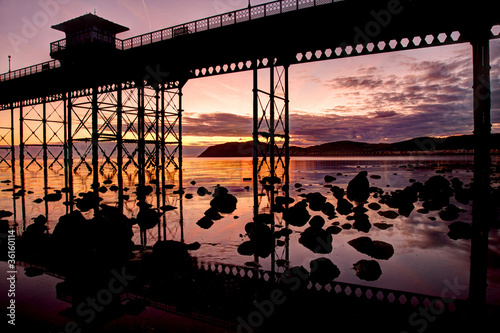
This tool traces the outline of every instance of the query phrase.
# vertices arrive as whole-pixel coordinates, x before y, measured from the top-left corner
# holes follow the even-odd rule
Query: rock
[[[385,230],[389,228],[393,227],[393,224],[389,224],[381,222],[379,223],[374,223],[374,226],[382,230]]]
[[[325,224],[325,220],[320,216],[314,216],[310,219],[309,223],[311,227],[320,228],[322,228]]]
[[[169,268],[178,269],[186,265],[189,265],[189,261],[190,256],[188,252],[188,246],[185,244],[177,241],[169,240],[162,240],[155,243],[153,247],[153,254],[157,261]]]
[[[100,188],[99,186],[98,192],[103,193],[105,193],[109,190],[105,187],[107,186],[101,186]]]
[[[341,198],[342,199],[338,199],[337,208],[337,212],[342,215],[347,215],[351,213],[352,211],[353,206],[347,199]]]
[[[389,210],[387,211],[379,211],[378,213],[379,215],[389,219],[394,219],[398,217],[399,215],[398,213],[394,211]]]
[[[359,202],[364,202],[368,199],[370,195],[369,190],[369,183],[367,177],[367,171],[362,171],[357,174],[349,183],[347,189],[347,197],[350,201]]]
[[[369,211],[368,210],[368,209],[364,207],[364,205],[362,204],[360,205],[358,205],[354,207],[352,211],[355,213],[363,214]]]
[[[274,215],[272,214],[266,214],[262,213],[257,215],[253,218],[254,222],[259,223],[268,224],[272,224],[274,221]]]
[[[429,210],[424,208],[420,208],[422,209],[418,209],[417,212],[417,213],[424,214],[428,214],[429,212]]]
[[[294,186],[296,188],[301,188],[303,185],[299,183],[295,183]]]
[[[281,205],[283,206],[288,204],[292,204],[295,200],[294,199],[290,197],[280,196],[276,196],[275,198],[275,202],[277,205]]]
[[[381,179],[381,176],[379,175],[370,175],[370,178],[373,179]]]
[[[419,199],[425,201],[423,204],[423,207],[431,211],[440,210],[449,204],[449,198],[453,195],[453,191],[448,180],[442,176],[432,176],[425,182],[419,194]]]
[[[202,196],[204,196],[210,194],[210,192],[204,187],[199,187],[197,190],[197,195]]]
[[[58,201],[62,199],[62,194],[60,190],[56,190],[55,193],[51,193],[44,196],[43,199],[45,201],[49,202],[53,202]]]
[[[79,194],[80,198],[76,198],[75,200],[76,208],[83,212],[86,212],[98,205],[99,201],[103,200],[101,199],[103,198],[96,198],[95,194],[91,191],[88,192]]]
[[[345,194],[345,190],[337,186],[332,186],[330,189],[330,190],[333,194],[334,197],[339,200],[343,198]]]
[[[336,265],[332,263],[330,259],[324,257],[320,257],[310,262],[310,280],[313,284],[317,283],[323,286],[329,283],[340,275],[340,271]]]
[[[139,201],[140,200],[145,200],[146,196],[150,195],[153,191],[154,190],[152,186],[150,185],[140,185],[136,187],[136,195]]]
[[[372,209],[373,210],[377,211],[381,209],[381,205],[377,203],[373,202],[373,203],[368,204],[368,208]]]
[[[39,198],[36,199],[32,201],[35,203],[39,203],[43,202],[43,199]]]
[[[256,249],[255,242],[250,241],[246,241],[238,246],[237,251],[240,255],[250,256],[255,254]]]
[[[353,217],[355,222],[353,223],[352,227],[357,230],[363,232],[368,233],[371,228],[371,224],[369,221],[368,215],[367,215],[363,213],[355,213]]]
[[[348,244],[355,248],[356,250],[373,258],[387,260],[392,257],[394,253],[394,249],[392,245],[388,243],[381,241],[374,241],[369,237],[359,237],[348,242]]]
[[[380,266],[377,261],[373,260],[361,260],[353,265],[353,268],[357,277],[363,280],[368,281],[375,281],[381,276],[382,272]]]
[[[197,225],[204,229],[209,229],[214,223],[208,216],[204,216],[196,223]]]
[[[185,198],[188,199],[192,199],[193,197],[193,195],[189,193],[185,195]]]
[[[0,210],[0,219],[3,218],[12,216],[13,214],[12,212],[4,210]]]
[[[352,228],[352,225],[349,223],[345,223],[341,226],[344,230],[348,230]]]
[[[262,223],[250,222],[245,225],[245,229],[253,245],[254,249],[256,255],[262,258],[267,258],[274,250],[275,238],[270,228],[266,225]]]
[[[313,227],[309,227],[302,232],[298,242],[310,250],[314,253],[325,254],[331,253],[333,249],[332,244],[332,235],[328,232],[321,228]]]
[[[452,240],[465,239],[471,239],[472,237],[473,229],[471,224],[457,221],[450,224],[448,227],[450,231],[448,233],[449,238],[454,239]]]
[[[469,189],[465,189],[461,188],[455,190],[455,200],[459,203],[467,206],[472,199],[472,191],[469,187]]]
[[[327,228],[326,227],[326,231],[331,234],[333,235],[336,234],[340,233],[342,230],[343,229],[337,226],[331,226]]]
[[[329,183],[334,181],[337,179],[334,177],[329,175],[325,175],[324,180],[325,182]]]
[[[198,242],[192,242],[194,243],[187,244],[187,248],[188,250],[193,251],[198,250],[201,246],[202,245]]]
[[[139,212],[136,219],[138,224],[142,230],[146,230],[150,229],[154,227],[160,223],[160,217],[164,214],[159,212],[155,209],[150,208],[150,205],[142,202],[138,202],[136,206],[139,206]]]
[[[194,186],[195,184],[196,186],[196,180],[195,182],[194,180],[189,183]]]
[[[283,212],[283,219],[288,223],[293,226],[301,227],[305,225],[309,220],[311,216],[310,215],[307,209],[307,204],[304,202],[298,202],[293,206],[289,208]]]
[[[222,213],[227,213],[227,214],[231,213],[235,210],[236,210],[237,201],[236,197],[230,194],[226,193],[227,194],[219,194],[214,197],[211,201],[210,204],[211,206],[216,208]]]
[[[465,210],[461,209],[456,206],[452,204],[451,204],[439,212],[439,217],[444,221],[450,221],[455,220],[459,218],[459,213],[461,212],[465,212]]]
[[[309,203],[309,208],[314,211],[320,211],[322,206],[326,203],[327,199],[327,198],[320,193],[319,192],[315,192],[313,193],[309,193],[306,195],[306,199]]]
[[[336,217],[336,213],[335,206],[329,202],[326,202],[321,208],[321,212],[327,216],[329,220],[330,219],[334,219]]]

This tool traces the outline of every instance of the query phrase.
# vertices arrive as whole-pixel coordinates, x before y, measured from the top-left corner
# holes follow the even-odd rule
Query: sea
[[[141,241],[139,226],[135,225],[133,241],[136,245],[152,246],[159,240],[175,240],[190,243],[199,242],[200,248],[190,253],[201,262],[256,267],[266,270],[279,270],[283,267],[302,266],[309,270],[311,261],[320,258],[328,258],[341,270],[337,281],[361,285],[439,296],[452,284],[461,286],[459,298],[467,299],[469,290],[471,239],[453,239],[449,237],[449,225],[456,221],[472,223],[472,202],[466,205],[456,202],[453,197],[450,202],[463,210],[455,221],[443,221],[436,210],[424,213],[416,212],[423,206],[419,200],[408,217],[400,215],[392,219],[380,216],[373,208],[366,211],[372,228],[362,231],[344,228],[333,236],[333,250],[329,253],[315,253],[298,241],[302,233],[309,225],[301,227],[288,226],[292,231],[286,244],[280,241],[272,255],[262,258],[240,254],[238,250],[240,245],[249,239],[245,229],[246,224],[253,221],[255,210],[254,203],[259,202],[258,213],[270,213],[269,196],[260,190],[254,192],[252,158],[201,158],[184,158],[181,170],[165,170],[166,183],[171,185],[163,199],[156,196],[157,172],[146,170],[145,181],[154,189],[145,200],[154,207],[169,205],[175,208],[164,213],[160,224],[146,231],[146,240]],[[289,173],[289,196],[296,202],[303,200],[306,193],[320,192],[336,207],[338,203],[330,189],[333,185],[346,189],[349,182],[360,172],[367,172],[370,186],[381,188],[386,193],[403,189],[416,181],[424,183],[431,177],[439,175],[448,179],[457,178],[467,187],[473,179],[472,155],[407,155],[403,156],[351,157],[291,157]],[[46,169],[34,164],[21,169],[17,160],[14,170],[3,163],[0,167],[0,209],[14,213],[5,219],[20,234],[40,215],[47,216],[49,233],[53,231],[60,217],[69,211],[67,192],[63,190],[61,201],[43,201],[46,195],[68,187],[68,177],[63,164],[57,162]],[[368,281],[359,279],[353,266],[357,261],[374,259],[356,249],[348,243],[358,237],[366,237],[392,245],[395,253],[388,259],[376,259],[383,273],[376,280]],[[225,214],[209,228],[203,228],[197,223],[208,209],[213,198],[211,194],[199,195],[198,188],[203,187],[213,194],[221,185],[237,198],[237,208],[231,213]],[[491,229],[489,236],[489,258],[487,300],[489,304],[500,305],[500,229]],[[118,172],[110,163],[99,170],[101,204],[118,206]],[[130,166],[123,174],[123,188],[127,198],[123,203],[124,214],[131,218],[137,216],[138,210],[135,188],[139,181],[139,171]],[[92,190],[93,175],[85,166],[77,167],[79,160],[73,162],[72,189],[74,195]],[[338,214],[331,220],[320,211],[311,211],[311,216],[320,215],[327,221],[324,227],[353,225],[348,216]],[[275,231],[287,227],[281,213],[275,213]],[[372,194],[365,205],[378,202],[380,198]],[[182,180],[183,195],[174,192],[178,187]],[[93,218],[91,210],[83,213],[86,218]],[[499,164],[499,156],[493,156],[493,163]],[[332,182],[325,181],[326,175],[334,177]],[[381,210],[391,210],[383,204]],[[278,189],[278,195],[283,195],[282,189]]]

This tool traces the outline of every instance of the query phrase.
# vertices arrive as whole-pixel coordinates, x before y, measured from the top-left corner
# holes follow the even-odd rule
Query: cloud
[[[252,119],[251,117],[228,113],[213,113],[211,114],[191,114],[183,116],[183,131],[186,135],[195,136],[217,136],[228,137],[247,136],[251,135],[253,127],[252,126]]]

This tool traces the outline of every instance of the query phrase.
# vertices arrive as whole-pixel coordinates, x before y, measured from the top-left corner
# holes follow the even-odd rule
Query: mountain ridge
[[[332,142],[307,147],[289,146],[290,156],[334,156],[357,155],[385,155],[406,154],[453,153],[472,153],[474,142],[474,135],[458,135],[441,138],[433,137],[420,137],[393,143],[370,143],[344,140]],[[253,154],[253,141],[245,142],[229,142],[211,146],[201,153],[198,157],[251,157]],[[500,150],[500,134],[491,134],[491,149],[496,150]],[[260,142],[260,150],[265,150],[268,144]]]

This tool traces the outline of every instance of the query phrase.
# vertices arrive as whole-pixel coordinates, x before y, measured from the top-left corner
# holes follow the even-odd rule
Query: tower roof
[[[52,28],[58,30],[62,31],[66,33],[75,31],[91,27],[97,27],[115,34],[130,30],[128,28],[110,21],[100,17],[94,14],[89,13],[79,17],[69,20],[59,24],[53,25]]]

